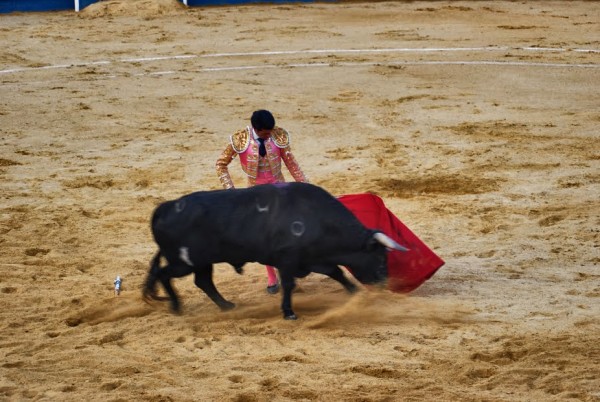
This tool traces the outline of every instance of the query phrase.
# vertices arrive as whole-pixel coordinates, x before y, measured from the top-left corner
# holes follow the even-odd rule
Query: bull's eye
[[[175,203],[175,211],[178,213],[182,211],[185,207],[186,204],[184,200],[180,200]]]
[[[291,233],[295,236],[299,237],[302,236],[305,231],[305,226],[303,222],[299,221],[293,221],[291,225]]]

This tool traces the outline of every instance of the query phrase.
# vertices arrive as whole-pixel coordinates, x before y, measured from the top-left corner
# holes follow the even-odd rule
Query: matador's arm
[[[289,171],[295,181],[300,182],[304,182],[308,183],[309,181],[305,174],[304,174],[291,151],[290,145],[289,145],[281,150],[281,157]]]
[[[218,176],[221,183],[225,189],[230,189],[234,188],[234,186],[230,174],[228,170],[228,166],[237,154],[230,143],[225,149],[217,160],[216,165],[216,171]]]

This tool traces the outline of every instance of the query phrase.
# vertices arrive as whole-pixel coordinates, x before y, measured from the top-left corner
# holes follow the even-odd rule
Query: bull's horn
[[[379,232],[376,232],[373,237],[380,243],[386,247],[390,249],[394,249],[400,251],[405,251],[403,252],[409,251],[409,249],[401,245],[388,236],[383,233]]]

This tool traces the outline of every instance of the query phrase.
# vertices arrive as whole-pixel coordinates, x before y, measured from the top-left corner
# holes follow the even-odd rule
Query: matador
[[[233,159],[238,156],[244,173],[246,174],[248,187],[260,184],[280,183],[285,181],[282,171],[282,161],[296,182],[308,182],[307,178],[302,171],[293,154],[290,147],[290,135],[285,129],[276,126],[274,116],[268,110],[257,110],[252,114],[251,125],[231,135],[230,140],[225,149],[217,160],[216,165],[216,171],[221,183],[225,189],[233,189],[234,185],[229,172],[228,167]],[[274,267],[267,266],[268,285],[266,290],[273,295],[279,291],[279,284]]]

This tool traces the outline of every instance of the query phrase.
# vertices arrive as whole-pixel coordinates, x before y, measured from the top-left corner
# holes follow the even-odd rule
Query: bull
[[[222,310],[233,309],[235,304],[225,299],[216,288],[212,277],[214,263],[230,263],[240,274],[245,263],[254,262],[277,267],[283,292],[281,308],[285,319],[292,320],[298,319],[292,308],[291,294],[295,286],[295,278],[303,278],[312,272],[327,275],[341,284],[348,292],[353,293],[358,289],[344,274],[340,266],[347,267],[357,280],[365,284],[383,284],[387,277],[387,251],[394,249],[404,251],[408,250],[383,233],[366,228],[353,214],[334,197],[322,188],[310,183],[287,183],[259,185],[250,188],[195,192],[159,205],[152,215],[151,228],[158,250],[152,260],[143,291],[144,298],[170,300],[173,312],[180,312],[180,303],[170,280],[194,273],[194,283]],[[157,282],[161,283],[169,298],[157,297]],[[164,258],[166,265],[160,266]]]

